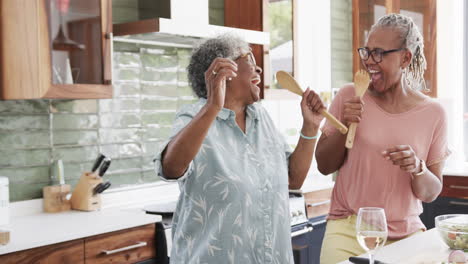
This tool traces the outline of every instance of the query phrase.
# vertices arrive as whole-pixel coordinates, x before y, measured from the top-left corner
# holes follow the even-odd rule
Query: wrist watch
[[[421,159],[420,161],[420,165],[421,169],[420,172],[416,173],[413,173],[413,176],[420,176],[424,174],[425,174],[425,173],[427,170],[427,168],[424,160]]]

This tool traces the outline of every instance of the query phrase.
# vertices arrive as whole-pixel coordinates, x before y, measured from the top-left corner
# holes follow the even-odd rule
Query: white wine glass
[[[388,234],[387,223],[385,213],[383,208],[371,207],[364,207],[359,209],[357,219],[356,226],[357,238],[358,242],[362,248],[368,252],[369,256],[369,263],[374,264],[374,253],[384,245],[387,239]]]

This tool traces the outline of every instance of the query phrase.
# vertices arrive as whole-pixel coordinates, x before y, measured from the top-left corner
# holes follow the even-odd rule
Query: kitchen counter
[[[67,241],[130,228],[161,221],[161,216],[146,214],[142,209],[136,208],[110,208],[92,212],[70,211],[58,213],[38,213],[29,215],[15,216],[10,219],[10,242],[6,245],[0,247],[0,255],[23,250]]]
[[[443,175],[453,176],[468,177],[468,165],[464,165],[466,164],[464,162],[460,162],[459,165],[455,166],[445,166],[445,168],[443,170]]]
[[[424,264],[433,264],[447,262],[448,256],[451,251],[445,243],[441,239],[436,229],[434,228],[426,232],[421,233],[386,246],[379,250],[375,256],[377,260],[387,263]],[[345,261],[340,264],[352,263],[348,261]],[[360,256],[368,258],[367,254]]]

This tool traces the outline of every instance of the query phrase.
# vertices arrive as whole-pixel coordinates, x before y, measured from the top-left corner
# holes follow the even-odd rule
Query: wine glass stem
[[[369,252],[369,264],[374,264],[374,256],[372,252]]]

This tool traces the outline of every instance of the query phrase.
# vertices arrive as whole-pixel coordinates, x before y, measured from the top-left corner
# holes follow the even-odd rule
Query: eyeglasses
[[[257,65],[256,62],[255,58],[252,52],[251,51],[249,52],[244,54],[238,57],[239,58],[249,57],[248,58],[249,62],[253,65],[255,66]]]
[[[360,47],[362,48],[358,48],[358,52],[360,56],[360,57],[363,61],[367,61],[369,59],[370,55],[376,63],[380,63],[382,60],[384,55],[385,55],[389,53],[400,51],[406,49],[404,48],[395,49],[389,50],[385,50],[378,48],[372,50],[368,50],[370,49],[366,47]]]

